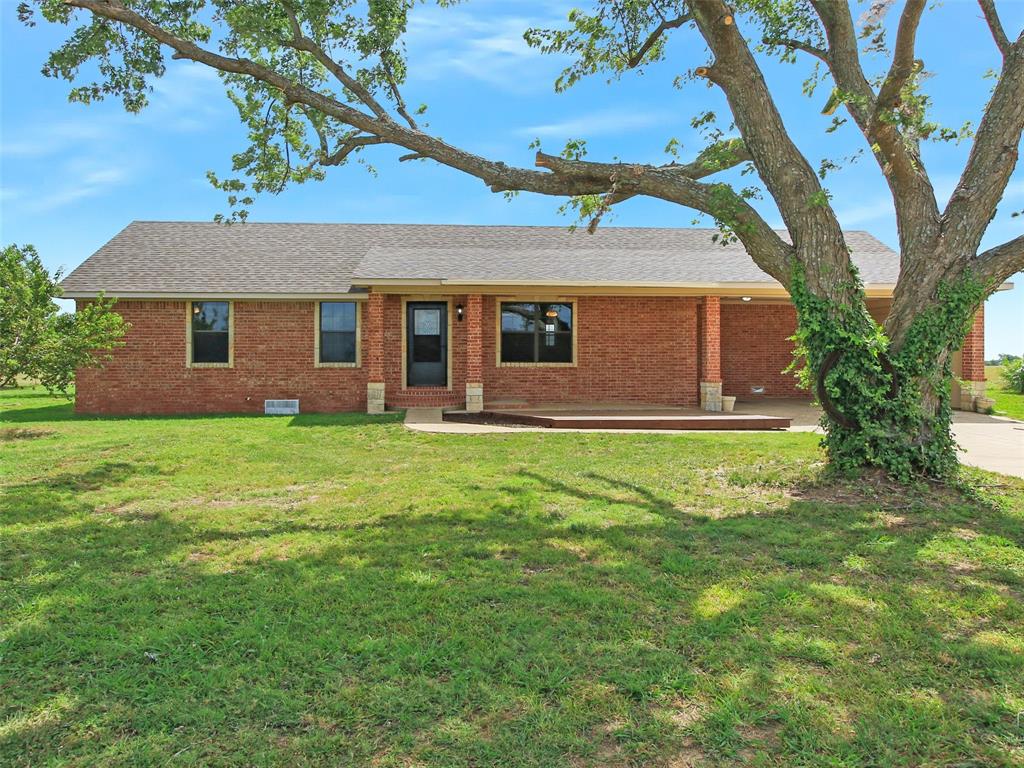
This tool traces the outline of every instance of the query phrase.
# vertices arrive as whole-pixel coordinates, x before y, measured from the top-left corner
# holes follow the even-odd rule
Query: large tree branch
[[[382,119],[390,119],[386,111],[365,86],[352,76],[319,45],[310,38],[304,35],[296,14],[286,2],[283,7],[289,22],[292,34],[291,40],[286,39],[281,41],[284,45],[310,54],[330,72],[334,75],[337,80],[377,116]]]
[[[986,21],[997,47],[1005,58],[1008,54],[1010,49],[1011,43],[1003,27],[995,6],[995,0],[977,0],[980,6]]]
[[[889,112],[914,68],[914,40],[921,13],[920,3],[907,4],[900,22],[896,55],[882,89],[887,92],[881,98],[876,95],[861,66],[857,32],[849,4],[826,0],[810,0],[825,30],[829,46],[827,61],[836,86],[844,97],[847,110],[869,144],[891,190],[897,216],[901,250],[906,253],[914,252],[937,237],[939,213],[932,186],[916,144],[907,140],[892,121],[883,119],[883,99]]]
[[[779,236],[753,207],[726,184],[703,183],[697,180],[721,170],[721,165],[701,158],[685,165],[673,164],[658,166],[618,163],[601,163],[573,160],[538,152],[535,164],[551,171],[552,175],[580,185],[582,191],[595,182],[605,185],[601,191],[612,197],[606,204],[611,205],[635,195],[644,195],[672,202],[704,212],[727,224],[740,240],[760,268],[784,285],[788,285],[794,248]],[[734,165],[749,158],[744,150],[737,149],[729,162]],[[596,194],[596,190],[575,192],[575,194]]]
[[[815,172],[791,139],[760,70],[726,3],[721,0],[702,0],[691,7],[699,30],[714,55],[714,64],[696,71],[721,87],[725,94],[745,145],[750,152],[760,175],[777,204],[793,240],[796,252],[807,271],[808,282],[822,295],[845,296],[849,291],[848,255],[843,245],[843,234]]]
[[[974,275],[983,281],[994,286],[1003,282],[1016,273],[1024,271],[1024,234],[1014,239],[985,251],[972,260],[971,270]]]
[[[925,6],[925,0],[908,0],[899,21],[892,62],[888,73],[879,90],[875,103],[873,121],[885,120],[886,112],[896,107],[899,103],[903,88],[919,66],[915,58],[916,35]]]
[[[702,154],[693,163],[658,166],[586,162],[539,155],[538,165],[549,170],[540,171],[511,167],[462,150],[424,132],[405,127],[383,115],[347,84],[346,88],[375,113],[370,114],[299,84],[274,70],[249,59],[229,57],[204,48],[165,29],[135,11],[111,0],[67,0],[68,4],[92,12],[95,16],[128,25],[174,50],[173,58],[193,60],[223,72],[247,76],[280,91],[287,103],[302,106],[308,117],[310,109],[362,132],[348,138],[333,155],[325,156],[325,162],[338,162],[360,146],[389,143],[409,150],[413,156],[428,158],[481,179],[495,191],[523,191],[560,196],[606,194],[617,184],[622,191],[656,197],[687,206],[721,219],[727,218],[757,264],[776,279],[786,283],[792,248],[773,231],[756,211],[725,184],[706,184],[695,180],[748,160],[753,156],[739,143],[730,143],[723,154],[721,146]],[[323,132],[319,131],[322,149],[327,145]]]
[[[1022,32],[1005,57],[1001,74],[978,129],[963,173],[942,217],[943,235],[954,240],[960,253],[974,254],[1004,192],[1017,163],[1024,124],[1024,32]]]

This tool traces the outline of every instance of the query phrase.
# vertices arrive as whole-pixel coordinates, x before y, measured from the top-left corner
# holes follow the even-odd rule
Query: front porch
[[[434,294],[408,286],[369,287],[363,310],[361,336],[368,413],[424,407],[463,412],[451,418],[486,418],[492,423],[573,424],[598,419],[588,404],[597,403],[629,412],[603,416],[625,425],[627,418],[644,428],[785,428],[775,423],[750,417],[782,418],[764,410],[781,398],[808,403],[810,396],[785,369],[791,363],[796,319],[792,304],[783,298],[729,295],[606,294],[595,289],[518,293],[497,287],[474,293]],[[954,393],[954,406],[973,407],[983,393],[982,320],[980,313],[961,353],[954,362],[956,374],[967,384]],[[872,296],[867,305],[877,321],[888,313],[888,299]],[[723,413],[723,397],[735,397],[738,407],[721,422],[707,415]],[[524,414],[521,406],[540,404],[546,412]]]

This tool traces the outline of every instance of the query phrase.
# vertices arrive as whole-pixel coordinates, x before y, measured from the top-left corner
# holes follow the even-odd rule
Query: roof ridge
[[[134,219],[129,224],[177,224],[218,226],[225,227],[253,225],[276,226],[334,226],[357,227],[408,227],[491,228],[551,230],[553,229],[571,231],[570,225],[514,224],[481,223],[475,224],[440,222],[342,222],[320,221],[248,221],[231,224],[209,220],[164,219]],[[615,231],[629,230],[687,232],[706,232],[713,233],[721,231],[716,227],[696,227],[649,225],[602,225],[597,232],[610,230]],[[867,229],[843,229],[845,234],[860,234],[879,239]],[[772,228],[777,233],[789,233],[786,228]]]

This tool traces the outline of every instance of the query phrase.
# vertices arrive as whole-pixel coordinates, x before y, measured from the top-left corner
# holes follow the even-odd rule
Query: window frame
[[[221,299],[191,299],[185,302],[186,368],[234,368],[234,331],[235,309],[233,300]],[[193,357],[193,330],[192,326],[193,306],[197,303],[226,303],[228,307],[228,362],[194,362]]]
[[[360,368],[362,345],[361,341],[362,325],[362,307],[365,302],[346,299],[329,299],[315,301],[314,320],[314,368]],[[331,304],[338,303],[352,303],[355,307],[355,358],[353,362],[321,362],[321,305],[325,303]]]
[[[578,366],[578,336],[579,314],[578,300],[574,298],[555,296],[506,296],[496,297],[495,306],[495,363],[497,368],[571,368]],[[571,339],[572,359],[568,362],[506,362],[502,360],[502,307],[503,303],[565,304],[570,306],[572,315]]]

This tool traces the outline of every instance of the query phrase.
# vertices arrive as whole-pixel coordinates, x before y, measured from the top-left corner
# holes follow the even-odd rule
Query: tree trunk
[[[901,479],[949,477],[957,467],[955,445],[951,433],[951,353],[962,345],[974,314],[984,297],[986,286],[965,274],[941,282],[929,296],[919,292],[898,292],[884,330],[869,314],[862,288],[854,271],[847,266],[845,280],[835,278],[846,254],[845,247],[795,265],[790,290],[798,315],[798,353],[805,358],[804,381],[817,396],[824,409],[825,446],[831,465],[844,472],[875,466]]]

